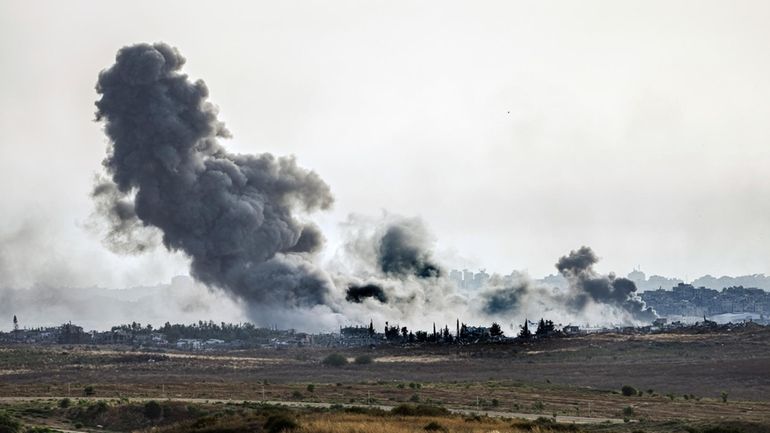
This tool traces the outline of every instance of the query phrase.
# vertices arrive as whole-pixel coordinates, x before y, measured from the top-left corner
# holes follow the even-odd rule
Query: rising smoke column
[[[208,90],[203,81],[192,81],[180,70],[186,61],[176,49],[164,43],[130,45],[119,50],[114,65],[100,73],[96,89],[101,96],[97,103],[96,119],[103,122],[111,144],[104,165],[111,179],[97,185],[93,194],[100,210],[107,215],[112,223],[111,237],[132,240],[130,232],[141,226],[156,227],[162,234],[162,241],[166,249],[185,252],[191,259],[191,275],[205,284],[222,288],[253,304],[279,304],[286,307],[324,304],[330,285],[327,277],[310,262],[309,255],[320,248],[323,238],[316,226],[299,220],[295,214],[329,208],[334,201],[329,188],[316,173],[298,167],[293,157],[277,158],[270,154],[246,155],[228,153],[217,140],[230,136],[223,123],[217,119],[217,109],[207,100]]]
[[[433,262],[428,244],[428,236],[423,224],[419,219],[402,219],[387,226],[379,241],[377,260],[381,271],[390,276],[415,276],[419,278],[426,278],[439,277],[441,273],[439,266]]]
[[[581,310],[591,301],[614,306],[630,315],[635,320],[648,322],[656,318],[656,313],[643,302],[636,294],[636,287],[634,282],[625,278],[617,278],[614,274],[600,275],[593,269],[593,265],[598,262],[598,258],[591,248],[584,246],[579,249],[571,251],[568,255],[560,258],[556,264],[558,271],[568,280],[571,292],[567,300],[572,309]]]

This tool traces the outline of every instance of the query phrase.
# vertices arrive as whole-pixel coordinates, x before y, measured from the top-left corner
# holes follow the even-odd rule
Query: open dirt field
[[[374,348],[338,349],[300,348],[281,350],[272,349],[220,352],[143,351],[129,348],[96,346],[7,346],[0,348],[0,395],[4,397],[82,397],[86,386],[93,386],[96,398],[116,399],[129,398],[276,401],[385,405],[392,406],[407,402],[439,404],[450,408],[557,416],[627,418],[655,421],[681,420],[704,421],[741,420],[770,424],[770,329],[754,327],[735,333],[640,335],[606,334],[557,339],[524,345],[423,346],[419,347],[381,346]],[[351,359],[363,353],[372,356],[374,363],[330,368],[319,363],[325,356],[336,351]],[[635,387],[640,395],[626,396],[619,393],[623,384]]]

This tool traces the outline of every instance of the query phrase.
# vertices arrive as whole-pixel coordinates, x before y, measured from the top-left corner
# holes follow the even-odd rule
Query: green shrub
[[[384,416],[388,413],[386,411],[380,408],[374,407],[368,407],[354,406],[352,407],[348,407],[343,409],[345,413],[358,414],[368,415],[375,416]]]
[[[373,358],[371,356],[367,355],[361,355],[356,357],[354,361],[356,365],[357,364],[362,365],[370,364],[373,362]]]
[[[21,431],[21,423],[13,418],[5,412],[0,412],[0,433],[16,433]]]
[[[144,409],[144,415],[149,419],[157,419],[161,417],[163,413],[163,409],[159,403],[155,401],[150,401],[145,404]]]
[[[300,391],[296,390],[292,392],[292,398],[297,399],[301,399],[303,398],[303,394]]]
[[[83,391],[85,396],[92,396],[96,394],[95,390],[93,386],[90,385],[85,387]]]
[[[419,395],[415,394],[414,394],[410,397],[409,401],[414,402],[419,402],[420,400],[420,399]]]
[[[315,386],[314,384],[308,384],[307,387],[307,391],[314,394]]]
[[[266,421],[264,425],[265,430],[269,433],[279,433],[293,430],[299,427],[299,424],[294,419],[289,416],[285,414],[277,414],[275,415],[271,415]]]
[[[437,406],[427,405],[416,405],[402,404],[392,409],[391,413],[395,415],[408,416],[445,416],[451,413],[445,408]]]
[[[90,410],[97,415],[104,413],[108,411],[109,407],[108,403],[106,401],[100,400],[90,407],[89,410]]]
[[[58,404],[60,408],[66,408],[70,407],[71,403],[71,400],[68,398],[64,398],[60,400]]]
[[[323,359],[322,364],[327,365],[325,366],[339,367],[347,365],[348,362],[346,357],[338,353],[334,353],[329,355]]]
[[[633,407],[629,406],[628,406],[624,408],[622,412],[625,417],[630,417],[635,415],[635,411]]]
[[[522,420],[511,425],[514,429],[521,430],[536,431],[540,432],[544,431],[557,432],[578,432],[579,430],[575,424],[558,423],[554,419],[543,417],[539,417],[535,420]]]
[[[621,391],[622,395],[627,396],[634,396],[638,394],[638,392],[633,386],[627,385],[623,385],[621,389]]]
[[[424,427],[424,430],[433,432],[437,431],[446,432],[448,431],[447,428],[437,422],[433,421],[432,421]]]

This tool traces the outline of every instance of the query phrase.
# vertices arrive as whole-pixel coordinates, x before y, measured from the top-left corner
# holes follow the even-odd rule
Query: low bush
[[[402,404],[391,409],[391,413],[395,415],[408,416],[443,416],[451,414],[446,408],[430,405],[416,405]]]
[[[524,420],[511,425],[514,429],[541,432],[541,431],[562,432],[575,432],[579,431],[578,427],[574,424],[569,424],[559,423],[550,418],[540,417],[535,420],[530,421]]]
[[[367,355],[360,355],[355,358],[354,362],[359,365],[363,365],[370,364],[373,362],[373,358],[371,356]]]
[[[622,395],[627,396],[634,396],[638,394],[638,392],[633,386],[627,385],[623,385],[621,389],[621,391]]]
[[[16,433],[21,431],[21,423],[13,418],[5,412],[0,412],[0,433]]]
[[[388,412],[380,408],[374,407],[370,407],[355,406],[349,407],[343,409],[345,413],[366,415],[375,416],[384,416],[388,414]]]
[[[269,433],[279,433],[293,430],[297,429],[299,425],[296,420],[289,416],[285,414],[277,414],[275,415],[271,415],[266,421],[264,425],[265,430]]]
[[[322,364],[327,366],[338,367],[344,366],[348,364],[347,358],[339,353],[332,353],[322,360]]]
[[[423,428],[425,431],[434,432],[438,431],[443,432],[448,432],[448,429],[439,423],[434,421],[432,421]]]
[[[90,407],[89,410],[92,410],[95,414],[99,415],[104,413],[108,411],[109,407],[108,403],[106,401],[100,400]]]
[[[158,402],[154,401],[150,401],[145,404],[144,409],[144,414],[146,418],[153,420],[158,419],[163,415],[163,410],[161,406]]]

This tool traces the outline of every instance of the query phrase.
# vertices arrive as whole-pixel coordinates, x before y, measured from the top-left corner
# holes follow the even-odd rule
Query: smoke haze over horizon
[[[376,314],[409,317],[428,307],[480,317],[507,311],[527,297],[534,309],[567,306],[567,314],[595,314],[596,301],[613,307],[619,316],[644,314],[632,301],[643,280],[617,277],[637,267],[689,281],[696,275],[744,275],[769,272],[770,238],[767,127],[770,62],[765,47],[770,6],[762,2],[704,5],[695,17],[687,2],[651,2],[636,6],[590,2],[580,8],[563,1],[558,8],[526,3],[383,5],[370,9],[338,1],[326,9],[312,4],[300,11],[286,4],[226,5],[212,12],[180,3],[117,5],[45,3],[44,8],[13,0],[0,4],[0,54],[3,97],[0,109],[3,210],[0,220],[0,296],[12,288],[148,285],[188,272],[210,286],[226,289],[238,302],[308,308],[327,324]],[[448,269],[485,268],[494,276],[521,270],[506,283],[491,287],[486,308],[449,286]],[[554,273],[553,262],[583,244],[602,255],[587,268],[564,267],[567,284],[555,293],[532,277]],[[110,65],[117,49],[133,41],[172,42],[192,60],[188,63],[170,44],[145,44],[126,49],[93,89],[95,74]],[[247,313],[269,320],[286,312],[255,309]],[[107,172],[92,183],[108,143]],[[98,109],[104,132],[92,122],[94,97],[101,98]],[[206,18],[216,39],[191,24]],[[702,279],[710,284],[763,279]]]

